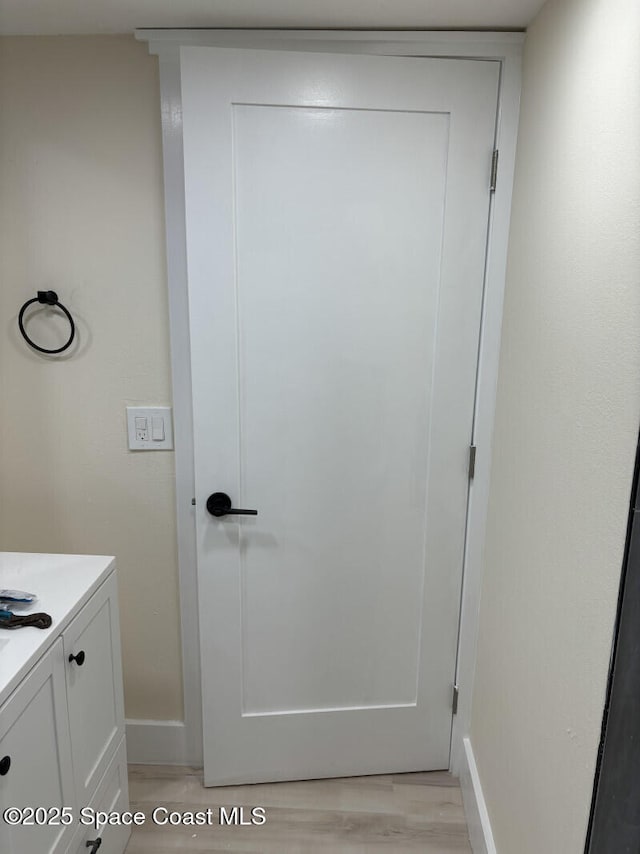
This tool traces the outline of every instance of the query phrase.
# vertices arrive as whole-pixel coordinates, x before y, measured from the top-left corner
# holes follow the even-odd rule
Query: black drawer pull
[[[95,854],[101,846],[102,842],[102,838],[99,838],[95,840],[90,840],[86,842],[86,847],[91,849],[90,854]]]
[[[77,655],[70,654],[68,659],[70,663],[75,661],[78,666],[82,666],[84,664],[86,656],[85,657],[85,653],[82,649]]]
[[[0,760],[0,776],[6,776],[8,773],[11,766],[11,757],[7,755]]]

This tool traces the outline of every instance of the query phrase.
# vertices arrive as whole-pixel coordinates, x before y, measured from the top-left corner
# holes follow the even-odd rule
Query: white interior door
[[[498,63],[479,61],[361,56],[185,47],[181,58],[182,76],[188,265],[194,406],[199,598],[203,687],[205,781],[206,785],[444,768],[448,766],[467,495],[467,459],[471,434],[489,204],[489,173],[496,118]],[[213,517],[206,509],[209,494],[227,492],[236,508],[256,508],[259,515]]]

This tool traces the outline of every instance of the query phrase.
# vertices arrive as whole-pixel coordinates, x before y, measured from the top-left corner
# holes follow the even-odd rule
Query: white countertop
[[[52,618],[52,626],[45,630],[32,627],[25,627],[12,630],[0,628],[0,705],[5,701],[24,676],[60,635],[82,607],[115,568],[115,558],[107,556],[96,556],[0,552],[0,589],[17,589],[36,594],[39,599],[31,605],[6,606],[17,614],[47,612]]]

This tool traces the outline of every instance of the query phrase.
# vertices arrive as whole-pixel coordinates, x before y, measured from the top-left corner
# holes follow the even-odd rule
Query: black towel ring
[[[57,294],[53,291],[38,291],[36,297],[26,301],[20,310],[18,317],[18,324],[20,332],[24,339],[33,349],[46,354],[57,354],[62,352],[69,348],[73,341],[75,336],[75,325],[72,316],[65,306],[59,302]],[[58,307],[66,316],[70,325],[70,334],[68,339],[64,345],[55,349],[49,349],[41,347],[31,340],[27,334],[23,324],[23,317],[26,309],[34,303],[39,303]]]

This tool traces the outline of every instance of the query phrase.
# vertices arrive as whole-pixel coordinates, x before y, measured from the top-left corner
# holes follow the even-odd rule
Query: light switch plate
[[[172,412],[171,407],[126,407],[128,435],[128,446],[130,450],[170,450],[174,448],[173,441]],[[162,439],[153,438],[164,434]],[[163,422],[160,426],[158,419]]]

